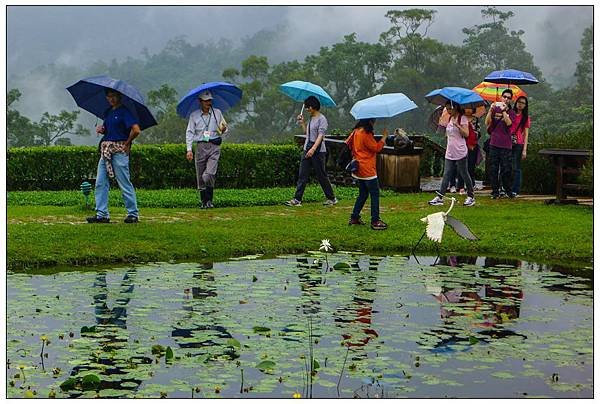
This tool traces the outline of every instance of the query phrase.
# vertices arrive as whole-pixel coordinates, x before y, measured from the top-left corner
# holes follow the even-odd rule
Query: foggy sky
[[[144,46],[152,53],[160,51],[170,39],[183,34],[192,46],[208,39],[228,38],[238,45],[242,37],[248,37],[263,29],[272,30],[279,25],[286,26],[292,34],[287,42],[281,44],[280,58],[302,60],[307,54],[317,52],[321,46],[327,46],[343,40],[343,36],[356,31],[358,41],[377,42],[380,34],[390,28],[385,12],[390,9],[421,8],[438,10],[434,23],[429,30],[429,36],[446,43],[460,44],[465,37],[461,29],[483,23],[480,11],[484,6],[459,6],[445,7],[421,5],[405,7],[375,6],[109,6],[7,6],[7,65],[8,89],[13,88],[11,76],[29,71],[37,66],[51,63],[82,67],[100,59],[108,62],[114,58],[121,62],[126,56],[139,57]],[[509,29],[524,29],[523,41],[547,80],[556,87],[569,84],[579,57],[580,42],[583,30],[594,22],[592,6],[509,6],[497,8],[504,11],[511,10],[516,14],[509,21]],[[23,94],[18,109],[36,121],[44,110],[54,113],[65,107],[61,101],[52,103],[50,94],[46,99],[38,94],[34,97],[30,90],[46,85],[52,87],[50,76],[47,83],[31,83],[21,90]],[[68,110],[76,109],[73,102]]]

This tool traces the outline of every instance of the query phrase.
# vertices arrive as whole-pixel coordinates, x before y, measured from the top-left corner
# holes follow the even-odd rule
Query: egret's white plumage
[[[456,200],[455,198],[451,198],[451,204],[449,209],[445,212],[437,212],[420,219],[427,224],[426,230],[426,234],[429,239],[435,242],[441,243],[444,227],[446,223],[446,219],[448,214],[452,209]]]

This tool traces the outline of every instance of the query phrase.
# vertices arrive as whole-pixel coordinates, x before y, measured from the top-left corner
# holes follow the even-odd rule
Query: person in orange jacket
[[[352,172],[352,176],[357,180],[359,188],[359,194],[356,201],[349,221],[349,225],[364,224],[360,217],[360,213],[367,199],[370,194],[371,200],[371,228],[375,230],[385,230],[388,226],[379,218],[379,185],[376,168],[376,154],[382,150],[385,145],[385,141],[388,135],[387,129],[384,129],[382,139],[378,141],[375,141],[373,127],[376,119],[362,119],[355,125],[354,130],[346,141],[352,152],[353,159],[358,163],[357,169]]]

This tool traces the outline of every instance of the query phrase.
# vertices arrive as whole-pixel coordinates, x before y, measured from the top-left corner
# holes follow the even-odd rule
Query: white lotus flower
[[[319,249],[320,250],[324,250],[325,252],[332,251],[333,249],[328,239],[324,239],[321,241],[321,245]]]

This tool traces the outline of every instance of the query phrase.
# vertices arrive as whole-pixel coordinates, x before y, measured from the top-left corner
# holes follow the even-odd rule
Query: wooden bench
[[[538,153],[550,159],[555,166],[556,174],[556,199],[546,201],[546,203],[566,204],[569,203],[578,203],[577,199],[567,199],[566,195],[566,191],[581,190],[585,188],[580,184],[565,183],[565,176],[570,174],[579,175],[581,169],[584,164],[593,154],[591,150],[577,149],[549,149],[541,149]]]

